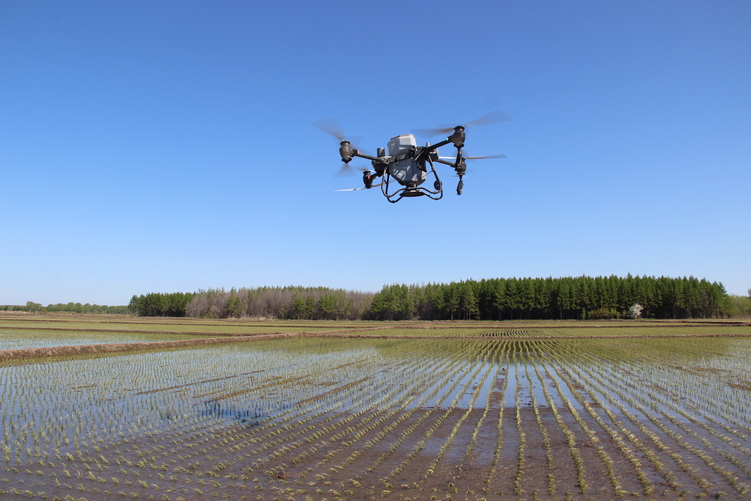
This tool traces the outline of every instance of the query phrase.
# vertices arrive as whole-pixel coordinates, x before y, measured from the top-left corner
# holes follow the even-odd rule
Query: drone
[[[495,111],[469,123],[453,127],[421,130],[417,134],[430,136],[452,133],[443,140],[433,145],[418,146],[414,134],[405,134],[392,137],[385,148],[378,148],[376,156],[365,154],[354,146],[344,135],[334,119],[326,119],[311,124],[340,140],[339,154],[343,163],[341,173],[351,170],[349,164],[355,157],[363,158],[371,162],[372,169],[361,168],[364,187],[336,191],[355,191],[380,187],[383,194],[389,202],[396,203],[402,199],[424,196],[434,200],[440,200],[443,196],[443,185],[435,168],[436,163],[452,167],[459,179],[456,190],[457,195],[461,195],[464,187],[463,178],[467,170],[466,160],[494,158],[505,158],[505,155],[478,156],[464,156],[462,151],[466,137],[466,131],[468,127],[512,120],[509,116],[500,111]],[[452,157],[440,157],[437,149],[451,144],[456,148],[456,154]],[[431,189],[423,185],[430,177],[433,181]],[[383,178],[379,184],[373,184],[378,178]]]

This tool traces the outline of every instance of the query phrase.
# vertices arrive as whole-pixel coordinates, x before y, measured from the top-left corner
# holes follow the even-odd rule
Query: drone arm
[[[453,135],[444,140],[432,145],[425,146],[420,154],[421,157],[425,157],[436,151],[440,148],[447,145],[452,143],[456,146],[457,150],[457,158],[461,157],[460,156],[461,149],[463,146],[463,142],[459,146],[455,140]],[[458,166],[458,164],[452,164],[444,162],[439,162],[447,165]]]
[[[358,157],[373,161],[373,160],[377,160],[377,157],[361,153],[359,150],[353,150],[351,156],[354,157]]]
[[[453,167],[455,167],[455,162],[451,162],[440,158],[439,159],[435,159],[432,161],[439,163]]]
[[[451,143],[450,139],[446,139],[435,144],[424,147],[422,154],[428,154],[435,151],[439,148],[446,145]]]

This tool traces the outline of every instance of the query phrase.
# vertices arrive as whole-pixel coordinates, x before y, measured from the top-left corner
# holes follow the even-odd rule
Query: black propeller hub
[[[447,139],[455,145],[457,149],[464,148],[464,142],[466,137],[465,130],[464,126],[458,126],[454,128],[454,133],[450,136]]]
[[[366,169],[363,173],[363,180],[365,187],[365,188],[369,189],[372,187],[374,176],[372,171]]]

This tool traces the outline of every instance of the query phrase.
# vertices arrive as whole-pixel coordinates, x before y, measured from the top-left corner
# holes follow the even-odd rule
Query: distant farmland
[[[64,316],[0,314],[0,425],[3,431],[4,469],[0,479],[0,498],[189,500],[209,498],[244,499],[600,499],[751,498],[751,325],[726,322],[402,322],[265,322],[238,320],[152,319],[123,316]]]

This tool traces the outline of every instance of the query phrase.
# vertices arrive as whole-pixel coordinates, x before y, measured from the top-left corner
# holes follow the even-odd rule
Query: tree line
[[[194,295],[193,293],[181,293],[149,293],[132,297],[127,308],[132,313],[141,316],[163,316],[182,317],[186,316],[187,307]]]
[[[111,314],[127,314],[131,312],[127,305],[113,306],[101,305],[85,303],[86,304],[68,302],[67,304],[60,303],[43,306],[42,304],[29,301],[24,305],[0,305],[0,311],[44,312],[54,313],[59,312],[78,313]]]
[[[239,318],[243,317],[262,318],[325,320],[350,320],[366,318],[373,297],[373,293],[365,293],[320,287],[290,287],[269,287],[232,289],[228,291],[221,289],[200,290],[195,293],[151,293],[132,297],[129,306],[132,313],[144,316],[182,316],[212,318]]]
[[[626,318],[631,307],[636,304],[641,305],[642,317],[660,319],[710,318],[725,316],[727,294],[722,284],[695,278],[639,277],[619,277],[512,278],[504,279],[470,280],[445,284],[409,285],[387,285],[374,296],[369,313],[370,318],[377,320],[403,320],[417,318],[425,320],[442,320],[569,319],[593,319]]]
[[[0,305],[0,311],[99,313],[127,313],[143,316],[159,316],[219,318],[238,318],[242,317],[305,320],[411,320],[599,319],[627,318],[635,305],[640,307],[642,317],[660,319],[713,318],[751,314],[751,290],[748,297],[728,295],[722,284],[692,277],[675,278],[628,275],[624,277],[504,278],[414,285],[396,284],[386,285],[377,293],[351,291],[321,287],[302,287],[298,286],[200,290],[193,293],[151,293],[133,296],[127,306],[105,306],[76,303],[42,305],[30,301],[23,305]]]

